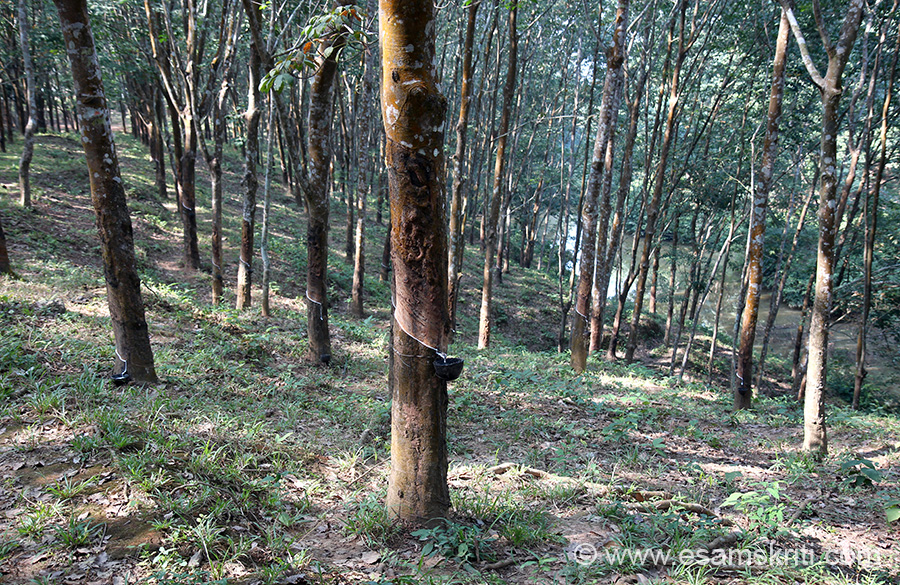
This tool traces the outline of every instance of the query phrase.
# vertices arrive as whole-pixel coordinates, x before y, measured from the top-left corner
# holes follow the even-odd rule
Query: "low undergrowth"
[[[565,354],[535,349],[557,320],[517,308],[524,289],[535,307],[553,306],[553,282],[536,271],[514,271],[496,291],[510,321],[491,350],[479,352],[472,344],[473,304],[464,304],[455,353],[467,359],[464,376],[450,387],[449,438],[452,515],[435,526],[411,528],[392,524],[383,510],[390,442],[386,372],[389,290],[376,279],[379,258],[369,259],[368,319],[355,321],[344,312],[351,266],[336,252],[330,257],[334,358],[329,369],[305,364],[305,308],[301,283],[305,256],[301,216],[284,195],[275,204],[273,319],[209,304],[207,275],[186,275],[177,266],[179,234],[172,201],[154,201],[151,186],[141,184],[134,224],[160,385],[114,387],[107,377],[114,357],[102,279],[94,248],[73,247],[73,237],[90,242],[92,221],[86,190],[68,189],[54,179],[38,179],[35,211],[21,211],[3,196],[0,206],[19,280],[0,279],[0,570],[4,582],[239,583],[762,583],[887,584],[898,578],[890,521],[897,517],[900,423],[888,409],[853,412],[836,399],[829,407],[831,456],[819,462],[799,453],[802,407],[790,396],[760,397],[753,410],[733,414],[728,391],[698,375],[678,381],[653,365],[591,362],[586,373],[574,375]],[[54,175],[42,152],[72,152],[71,139],[44,137],[37,150],[35,177]],[[124,137],[123,168],[137,175],[150,172],[139,147]],[[227,201],[226,241],[233,255],[237,237],[237,200]],[[11,153],[0,168],[0,183],[12,184]],[[515,346],[513,337],[523,326],[532,329],[529,343]],[[369,249],[376,250],[384,228],[373,224]],[[209,221],[201,196],[200,222]]]

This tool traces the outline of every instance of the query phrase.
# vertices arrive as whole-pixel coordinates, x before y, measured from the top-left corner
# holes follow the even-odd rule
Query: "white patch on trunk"
[[[396,122],[399,117],[399,109],[392,105],[388,105],[386,108],[386,118],[389,125],[393,126]]]

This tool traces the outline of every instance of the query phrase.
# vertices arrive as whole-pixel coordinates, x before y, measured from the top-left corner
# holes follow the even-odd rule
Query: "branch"
[[[806,41],[794,14],[789,0],[780,0],[781,5],[787,17],[801,53],[803,62],[813,82],[820,90],[824,90],[825,86],[825,80],[817,69],[811,58]]]
[[[834,49],[829,38],[825,23],[821,13],[821,8],[819,0],[813,0],[812,4],[814,16],[818,31],[827,55],[831,58],[834,54]]]

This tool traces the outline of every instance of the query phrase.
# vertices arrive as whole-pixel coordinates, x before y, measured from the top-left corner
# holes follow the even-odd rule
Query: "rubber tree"
[[[900,47],[900,32],[899,30],[888,76],[888,80],[882,107],[882,116],[879,139],[879,157],[870,196],[871,202],[867,207],[867,217],[863,261],[864,266],[862,311],[857,339],[855,381],[852,403],[853,409],[858,409],[863,385],[867,374],[865,365],[867,350],[867,341],[868,323],[873,289],[872,282],[875,241],[879,208],[880,192],[888,157],[887,144],[888,121]],[[898,6],[895,1],[894,10]]]
[[[186,270],[193,271],[200,269],[200,263],[196,211],[196,161],[201,129],[196,126],[209,112],[216,95],[214,89],[225,64],[223,57],[229,36],[226,27],[234,5],[230,0],[215,4],[220,10],[217,19],[210,11],[210,0],[185,0],[180,7],[164,3],[151,6],[150,0],[143,0],[153,61],[156,66],[172,116],[173,133],[179,134],[175,141],[175,173],[183,235],[183,263]],[[183,19],[184,35],[176,34],[173,11],[179,9]],[[214,44],[210,38],[220,39]],[[179,41],[183,36],[183,47]]]
[[[255,34],[251,39],[248,73],[248,104],[243,116],[246,124],[246,136],[244,148],[244,172],[243,179],[244,195],[242,205],[240,259],[238,269],[236,291],[236,308],[240,310],[251,306],[251,281],[258,182],[256,165],[259,155],[259,129],[261,113],[260,107],[261,93],[259,88],[260,76],[260,51],[256,44]]]
[[[762,158],[752,202],[751,222],[748,237],[748,282],[741,327],[739,356],[737,362],[737,373],[738,383],[734,397],[734,410],[750,408],[752,395],[752,361],[762,282],[762,266],[766,220],[768,201],[778,149],[779,128],[784,90],[786,55],[790,31],[786,14],[782,11],[773,62],[773,71]]]
[[[453,169],[452,192],[450,206],[449,231],[448,299],[451,323],[455,325],[456,308],[458,299],[459,273],[463,257],[464,240],[463,235],[463,190],[466,182],[465,171],[465,164],[473,69],[472,59],[477,11],[480,5],[480,0],[472,0],[467,9],[467,20],[463,54],[462,73],[460,89],[460,107],[458,121],[455,128],[456,134],[456,149],[453,158]]]
[[[483,280],[479,325],[478,348],[483,349],[489,347],[491,338],[493,294],[492,288],[494,264],[498,241],[498,225],[502,201],[510,118],[516,83],[517,61],[517,42],[516,20],[518,4],[514,2],[510,8],[508,20],[509,32],[508,65],[504,90],[500,125],[497,132],[497,145],[493,183],[487,220],[485,224],[485,236]]]
[[[446,423],[448,402],[447,382],[436,376],[433,363],[449,334],[449,314],[447,300],[447,230],[445,222],[443,131],[447,102],[438,89],[435,64],[435,14],[432,0],[381,0],[379,17],[382,59],[382,109],[386,141],[385,150],[391,213],[391,250],[395,303],[392,339],[391,469],[387,497],[387,512],[392,519],[417,524],[445,516],[450,505],[447,471]]]
[[[340,27],[320,43],[315,61],[315,72],[310,84],[310,97],[308,121],[308,173],[305,183],[304,193],[308,211],[307,236],[307,300],[308,360],[329,365],[331,358],[331,344],[328,322],[327,273],[329,210],[329,173],[332,159],[331,130],[333,115],[334,93],[339,56],[346,42],[346,28]]]
[[[820,73],[812,59],[806,41],[796,17],[790,0],[780,0],[799,47],[803,63],[814,84],[819,89],[822,105],[822,127],[820,153],[820,185],[819,232],[814,299],[809,330],[807,380],[804,401],[804,450],[818,456],[827,455],[827,438],[824,399],[825,395],[829,317],[833,303],[832,280],[834,271],[835,217],[837,182],[836,160],[839,117],[838,107],[842,93],[841,79],[857,36],[865,4],[864,0],[850,0],[843,21],[837,45],[831,43],[817,0],[813,2],[815,18],[828,60],[825,76]]]
[[[156,383],[157,379],[136,266],[131,222],[110,124],[109,112],[85,0],[55,0],[73,78],[77,108],[77,120],[89,172],[92,201],[97,218],[110,316],[116,343],[116,360],[114,372],[119,375],[127,374],[138,383]]]
[[[30,167],[33,156],[36,121],[35,82],[35,77],[30,45],[30,30],[26,0],[18,0],[18,6],[19,36],[26,83],[26,89],[25,104],[27,108],[27,121],[24,128],[23,147],[20,159],[19,170],[20,204],[27,208],[31,208]]]
[[[365,243],[366,204],[371,191],[371,186],[374,176],[372,172],[374,143],[370,131],[372,112],[374,107],[373,90],[373,77],[375,66],[376,51],[374,46],[366,45],[364,49],[362,85],[362,99],[359,107],[357,127],[358,139],[361,146],[358,154],[356,227],[354,231],[354,267],[351,294],[350,313],[357,317],[364,317]],[[373,18],[376,10],[376,0],[367,0],[366,12]]]
[[[582,212],[582,234],[580,268],[571,334],[571,365],[576,372],[582,372],[586,366],[591,335],[589,326],[592,309],[592,290],[594,282],[594,270],[598,247],[598,226],[601,233],[599,248],[602,256],[605,252],[607,242],[606,233],[611,212],[610,191],[612,168],[612,139],[618,112],[623,83],[623,70],[625,59],[625,39],[628,22],[629,0],[618,0],[613,39],[607,55],[607,70],[600,108],[598,125]],[[601,204],[601,217],[598,223],[598,200],[603,193]],[[597,293],[605,295],[605,290]],[[610,182],[604,180],[609,176]]]

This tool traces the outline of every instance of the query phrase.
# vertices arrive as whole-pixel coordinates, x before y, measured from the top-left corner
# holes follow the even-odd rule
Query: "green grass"
[[[39,190],[35,211],[24,211],[3,196],[0,208],[20,280],[0,279],[0,400],[1,458],[22,465],[3,489],[14,495],[1,511],[20,509],[14,520],[0,515],[0,567],[19,566],[48,543],[51,557],[36,572],[64,566],[78,550],[126,542],[126,525],[154,532],[155,546],[136,545],[125,554],[122,571],[150,583],[205,583],[239,579],[273,582],[302,572],[313,582],[503,583],[593,583],[616,574],[646,573],[647,566],[576,563],[566,551],[576,538],[592,538],[621,547],[688,550],[729,531],[719,520],[683,510],[637,510],[634,493],[663,489],[682,501],[699,503],[732,519],[750,537],[739,546],[760,547],[765,536],[788,548],[801,544],[797,537],[768,529],[778,513],[790,515],[807,494],[823,488],[855,500],[850,513],[830,503],[802,515],[797,525],[817,528],[823,548],[840,541],[846,512],[857,522],[877,522],[885,539],[884,512],[897,497],[900,424],[889,407],[854,413],[837,398],[829,407],[833,457],[817,463],[797,452],[802,408],[792,397],[759,398],[751,412],[731,413],[728,391],[700,381],[678,383],[648,365],[590,361],[586,373],[574,375],[565,354],[554,351],[557,322],[554,281],[547,274],[515,269],[496,290],[505,318],[489,351],[475,349],[477,282],[465,279],[457,339],[451,351],[467,359],[464,376],[450,386],[448,422],[452,515],[444,524],[417,534],[390,522],[383,505],[388,473],[390,403],[386,383],[389,288],[376,278],[384,226],[368,226],[367,319],[351,319],[344,310],[353,272],[342,256],[342,209],[334,204],[330,282],[334,358],[329,369],[306,364],[304,276],[306,254],[303,216],[280,189],[273,206],[273,319],[231,309],[230,291],[221,306],[211,306],[207,274],[186,275],[178,268],[180,228],[172,201],[156,201],[144,148],[124,135],[119,149],[130,196],[145,300],[160,385],[113,387],[108,380],[114,355],[90,207],[72,139],[40,138],[33,170]],[[780,582],[785,579],[839,585],[841,574],[815,566],[746,577],[746,583]],[[228,174],[225,222],[226,256],[233,258],[238,237],[238,176]],[[714,582],[723,576],[685,565],[668,573],[678,583]],[[521,471],[489,476],[485,469],[506,461],[556,474],[542,479]],[[13,182],[15,152],[0,156],[0,182]],[[779,498],[735,497],[734,506],[719,508],[734,494],[762,493],[779,481]],[[202,233],[209,224],[208,195],[201,195],[198,209]],[[882,584],[897,576],[895,566],[872,572]],[[866,460],[877,466],[878,482],[865,463],[840,469],[843,462]],[[516,561],[498,572],[484,569],[488,561]],[[65,210],[66,228],[51,213]],[[377,566],[359,559],[377,552]],[[205,236],[200,253],[209,258]]]

